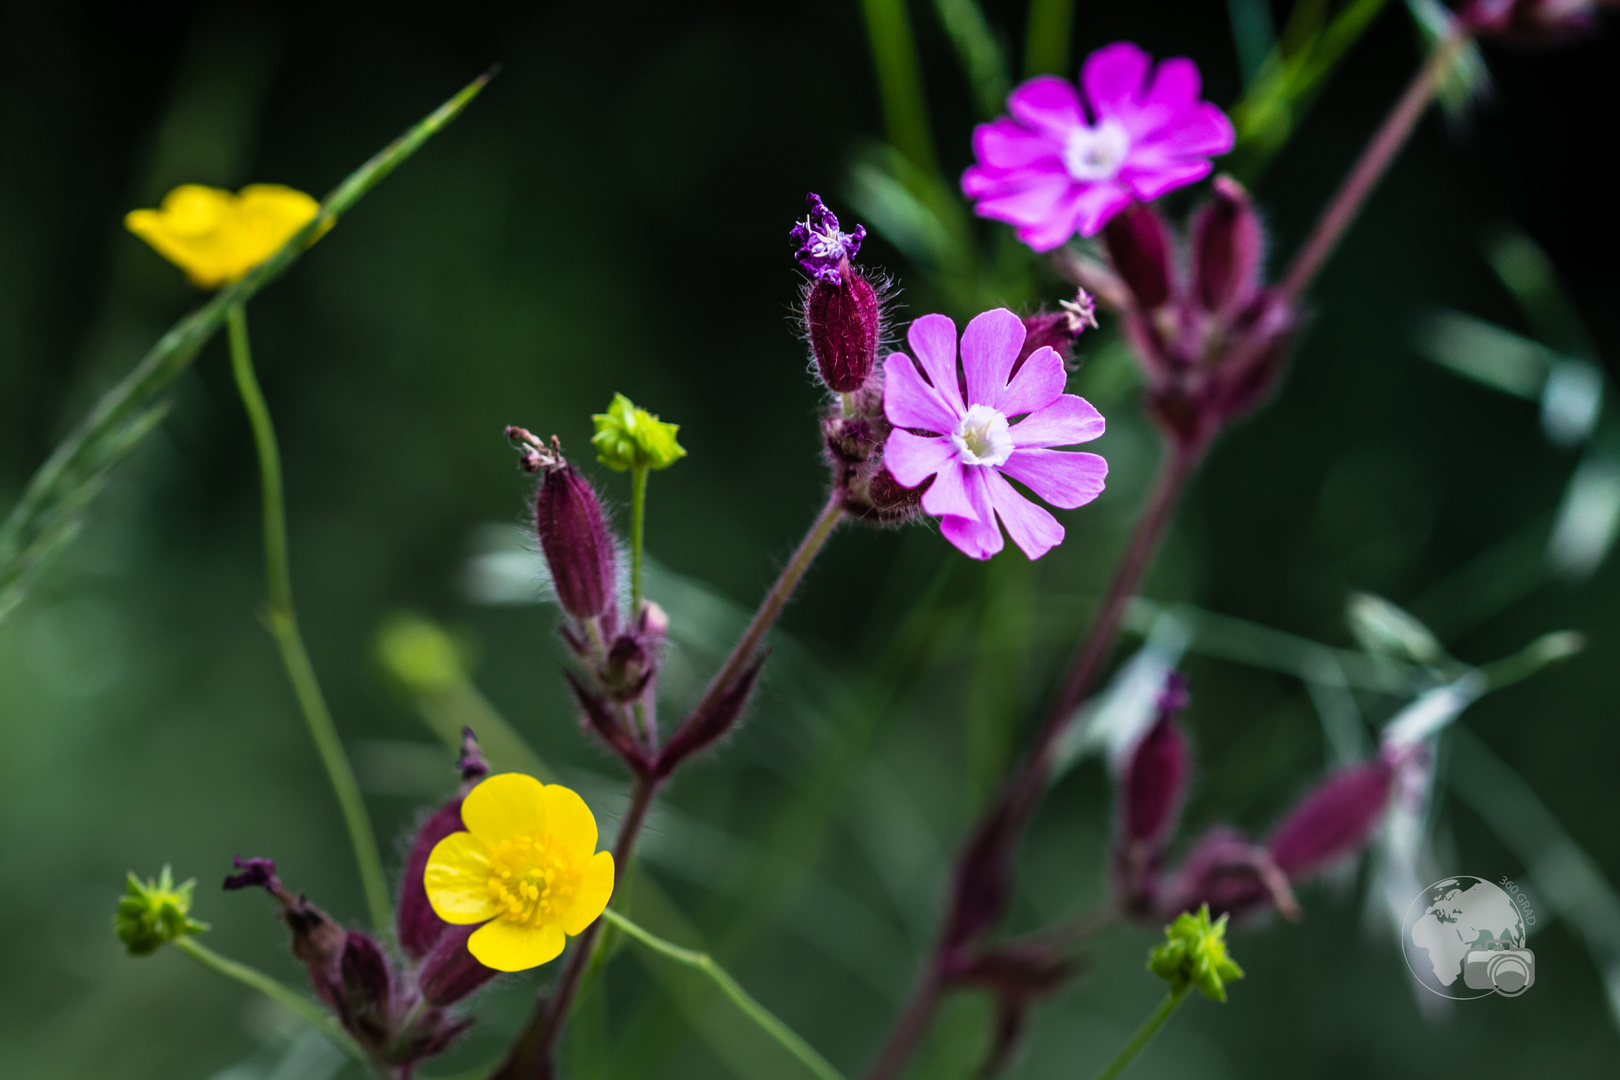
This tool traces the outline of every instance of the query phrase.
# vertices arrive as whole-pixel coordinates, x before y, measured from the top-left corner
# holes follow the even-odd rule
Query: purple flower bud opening
[[[601,505],[592,487],[572,465],[560,460],[545,467],[535,502],[535,528],[551,573],[559,603],[568,614],[583,620],[609,615],[615,602],[615,548],[604,522]]]
[[[1026,337],[1012,368],[1012,375],[1016,375],[1030,356],[1041,348],[1050,346],[1066,363],[1070,358],[1071,346],[1087,328],[1096,328],[1095,300],[1082,288],[1074,301],[1061,301],[1059,312],[1039,311],[1023,318]]]
[[[1130,290],[1137,305],[1144,311],[1156,310],[1170,299],[1173,289],[1173,247],[1168,225],[1154,208],[1140,204],[1133,204],[1109,222],[1103,231],[1106,248],[1114,268]]]
[[[1259,284],[1265,239],[1264,232],[1246,191],[1237,181],[1223,175],[1214,181],[1215,197],[1199,211],[1193,222],[1190,248],[1194,292],[1202,306],[1209,312],[1221,314],[1242,306],[1254,296]]]
[[[1389,803],[1393,776],[1392,766],[1381,760],[1350,766],[1329,776],[1299,803],[1271,834],[1266,846],[1274,863],[1293,879],[1298,881],[1333,861],[1359,850],[1367,842]]]
[[[266,858],[252,858],[244,859],[237,855],[233,861],[238,873],[229,875],[224,879],[223,888],[227,891],[234,891],[251,887],[262,887],[271,888],[271,883],[276,881],[274,860]]]
[[[806,219],[795,224],[789,234],[800,246],[795,256],[804,270],[813,280],[839,286],[849,261],[853,259],[866,235],[864,226],[858,226],[851,234],[840,231],[838,219],[814,192],[806,195],[810,210]]]
[[[491,768],[483,756],[474,731],[470,726],[464,726],[462,732],[462,741],[460,754],[456,763],[456,768],[464,782],[480,780],[489,774]]]

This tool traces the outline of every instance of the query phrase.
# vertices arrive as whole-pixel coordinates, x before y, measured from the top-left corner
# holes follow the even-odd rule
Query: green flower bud
[[[180,937],[208,930],[208,925],[188,917],[196,879],[191,879],[176,887],[169,866],[165,865],[156,881],[143,882],[132,872],[128,873],[127,894],[120,899],[114,919],[115,932],[133,957],[147,955]]]
[[[1195,984],[1208,999],[1225,1002],[1226,998],[1225,983],[1243,977],[1245,973],[1227,954],[1224,938],[1228,917],[1224,914],[1212,924],[1208,905],[1204,903],[1196,915],[1184,912],[1170,925],[1165,928],[1166,941],[1151,951],[1148,966],[1153,973],[1168,981],[1174,990],[1181,990]]]
[[[598,460],[619,472],[634,468],[664,469],[685,455],[686,451],[675,440],[678,425],[661,422],[657,416],[637,407],[622,394],[615,394],[606,413],[592,415],[595,431],[592,441],[598,451]]]

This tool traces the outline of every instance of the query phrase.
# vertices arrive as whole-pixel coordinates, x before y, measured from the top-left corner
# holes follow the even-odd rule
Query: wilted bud
[[[132,871],[127,875],[126,894],[119,902],[114,918],[115,931],[131,956],[147,955],[179,938],[208,930],[208,925],[188,917],[195,881],[191,879],[177,886],[173,882],[171,868],[165,865],[156,880],[141,881]]]
[[[1268,852],[1232,830],[1218,827],[1206,834],[1187,855],[1173,882],[1159,896],[1155,905],[1160,918],[1169,918],[1207,905],[1212,912],[1240,920],[1273,905],[1287,918],[1297,919],[1300,912],[1285,874],[1275,863]]]
[[[1016,375],[1028,357],[1043,347],[1050,347],[1067,362],[1073,342],[1088,328],[1096,329],[1095,299],[1082,288],[1074,301],[1061,301],[1059,312],[1040,311],[1024,317],[1025,339],[1012,368],[1012,374]]]
[[[661,778],[669,775],[681,761],[711,745],[731,730],[739,719],[766,659],[766,653],[762,652],[741,670],[709,705],[687,718],[676,731],[662,750],[653,766],[654,775]]]
[[[615,547],[604,522],[601,506],[592,487],[576,469],[560,458],[544,467],[535,505],[536,529],[560,605],[568,613],[581,620],[602,617],[612,611],[615,601]]]
[[[1134,202],[1110,221],[1104,230],[1105,245],[1114,269],[1129,289],[1137,305],[1144,311],[1151,311],[1165,304],[1172,296],[1174,279],[1172,239],[1168,225],[1154,208]]]
[[[1327,778],[1289,813],[1268,838],[1267,849],[1274,863],[1293,880],[1301,880],[1323,866],[1364,847],[1383,815],[1390,799],[1394,771],[1388,763],[1378,760],[1346,767]]]
[[[852,262],[866,233],[861,225],[851,234],[840,231],[838,220],[814,192],[806,196],[811,208],[808,217],[794,226],[790,236],[800,244],[797,256],[801,266],[812,279],[803,296],[806,335],[823,381],[834,392],[851,393],[863,386],[876,364],[878,345],[881,336],[882,306],[878,291]]]
[[[1264,232],[1246,191],[1238,182],[1228,176],[1218,176],[1214,182],[1215,197],[1199,211],[1193,222],[1190,248],[1193,290],[1204,309],[1215,314],[1227,313],[1249,302],[1258,288],[1264,251]]]

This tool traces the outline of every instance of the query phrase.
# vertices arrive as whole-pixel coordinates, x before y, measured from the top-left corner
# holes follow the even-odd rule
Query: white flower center
[[[1116,120],[1109,118],[1095,128],[1079,127],[1068,136],[1063,155],[1065,168],[1076,181],[1103,181],[1113,179],[1124,164],[1130,148],[1130,138],[1124,127]]]
[[[971,406],[951,436],[961,462],[968,465],[1000,465],[1009,458],[1014,449],[1007,418],[1000,412],[981,403]]]

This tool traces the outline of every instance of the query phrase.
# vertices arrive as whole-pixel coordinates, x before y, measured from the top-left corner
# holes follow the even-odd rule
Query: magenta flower
[[[969,557],[987,559],[1004,548],[999,522],[1029,559],[1039,558],[1063,540],[1064,529],[1049,512],[1025,498],[1008,481],[1017,480],[1050,504],[1069,510],[1093,500],[1103,489],[1108,465],[1099,455],[1052,449],[1093,440],[1103,433],[1106,421],[1085,399],[1063,393],[1067,374],[1059,354],[1048,346],[1036,350],[1020,365],[1016,363],[1027,332],[1022,319],[1005,308],[975,316],[961,336],[962,379],[958,376],[956,326],[946,315],[925,315],[912,322],[906,337],[916,361],[902,352],[889,355],[884,364],[884,413],[894,426],[885,443],[885,465],[899,484],[912,489],[933,478],[920,502],[925,512],[940,517],[943,535]]]
[[[1219,108],[1199,99],[1201,84],[1197,67],[1190,59],[1169,59],[1154,68],[1152,59],[1134,44],[1120,41],[1092,53],[1083,64],[1080,81],[1084,97],[1066,80],[1044,75],[1020,84],[1007,98],[1011,115],[975,128],[974,146],[977,163],[965,171],[961,186],[979,215],[1017,225],[1017,238],[1038,252],[1057,248],[1077,233],[1091,237],[1132,200],[1148,201],[1203,178],[1212,170],[1211,158],[1231,151],[1235,141],[1233,126]]]

